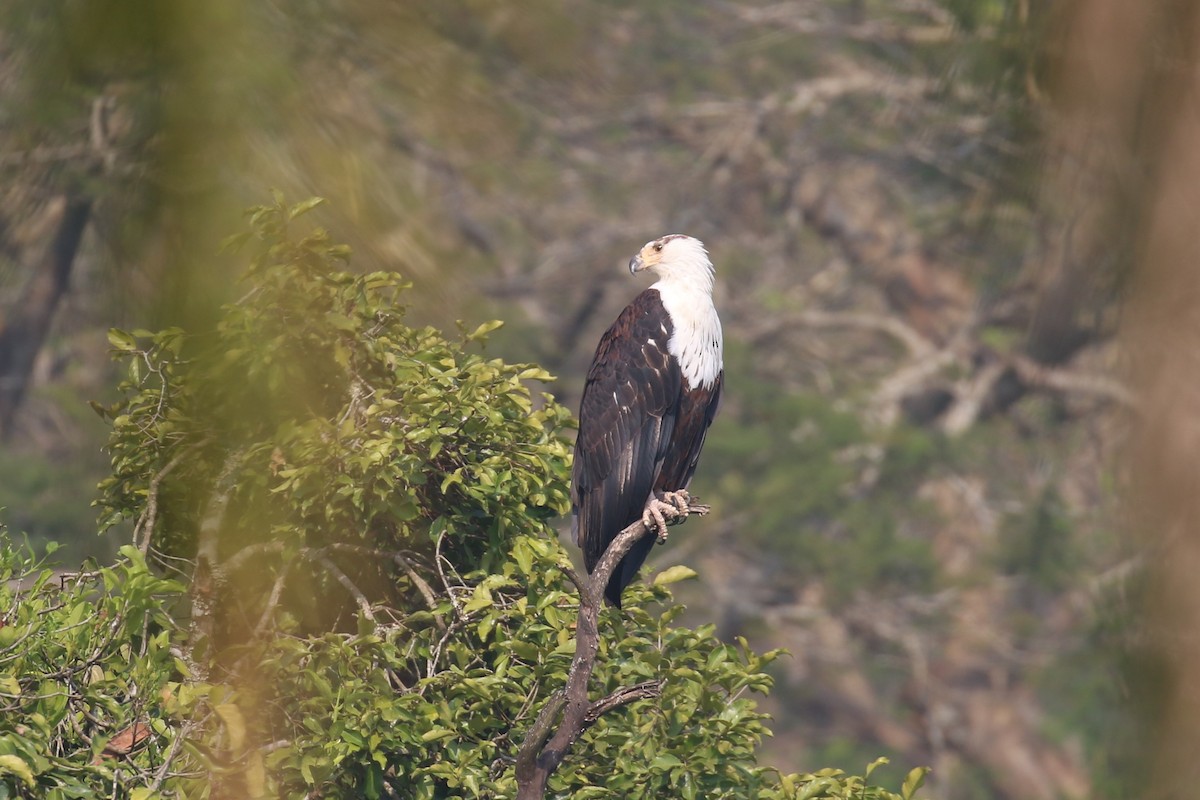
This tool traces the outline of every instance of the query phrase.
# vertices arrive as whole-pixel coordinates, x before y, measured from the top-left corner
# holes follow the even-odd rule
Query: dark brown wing
[[[572,478],[573,526],[576,543],[583,549],[586,567],[590,573],[615,535],[639,518],[658,478],[675,430],[682,394],[682,375],[666,349],[671,333],[671,323],[655,289],[641,293],[619,316],[600,341],[583,390]],[[646,556],[643,551],[639,560],[628,556],[616,570],[606,595],[614,605],[620,606],[620,591],[632,578]],[[646,537],[647,550],[654,540]]]
[[[659,491],[671,492],[687,488],[695,471],[708,428],[715,417],[723,386],[723,370],[711,387],[692,390],[684,389],[677,409],[674,430],[662,460],[659,473],[653,488]],[[646,536],[635,543],[611,577],[606,589],[606,595],[615,606],[620,607],[620,595],[624,588],[633,581],[654,545],[656,537]]]
[[[674,491],[687,488],[695,472],[708,429],[716,416],[723,390],[723,369],[709,388],[684,389],[678,410],[674,433],[664,459],[662,468],[654,488],[660,491]]]

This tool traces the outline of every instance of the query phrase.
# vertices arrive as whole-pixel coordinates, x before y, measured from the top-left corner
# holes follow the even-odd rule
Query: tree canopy
[[[394,273],[341,271],[348,252],[321,229],[298,231],[318,201],[289,205],[279,198],[250,214],[251,231],[228,244],[250,250],[243,294],[211,332],[112,330],[112,352],[127,370],[119,401],[96,409],[111,423],[112,472],[97,503],[104,521],[135,519],[134,536],[114,564],[58,577],[24,551],[5,546],[0,566],[5,623],[0,636],[0,795],[57,798],[126,797],[513,797],[518,752],[538,713],[563,686],[576,644],[577,577],[548,520],[566,510],[569,413],[547,395],[533,396],[528,385],[549,378],[541,368],[487,357],[486,336],[498,323],[462,327],[455,338],[404,324],[404,280]],[[770,730],[753,697],[769,691],[778,650],[757,655],[744,640],[722,642],[712,625],[682,626],[668,586],[695,573],[679,565],[630,590],[627,611],[604,609],[590,694],[612,706],[594,718],[550,781],[549,794],[562,797],[909,798],[925,773],[916,768],[896,795],[868,781],[833,769],[786,775],[758,764],[755,750]],[[621,691],[649,682],[656,692],[627,702]]]

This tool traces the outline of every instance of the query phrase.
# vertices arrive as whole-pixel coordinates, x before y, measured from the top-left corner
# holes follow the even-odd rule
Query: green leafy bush
[[[569,576],[570,562],[549,521],[568,509],[568,413],[548,396],[533,398],[526,383],[549,377],[536,366],[507,364],[476,352],[495,322],[450,338],[403,324],[403,281],[391,273],[350,274],[334,268],[348,254],[320,230],[294,238],[289,229],[316,201],[288,207],[280,200],[252,214],[254,250],[244,295],[211,334],[113,330],[110,341],[127,368],[121,402],[98,409],[112,424],[113,471],[98,500],[104,524],[131,517],[136,541],[102,577],[102,602],[124,610],[74,618],[78,602],[61,607],[68,617],[35,631],[45,655],[1,674],[9,701],[52,702],[48,674],[102,675],[37,725],[13,728],[9,762],[0,752],[0,785],[9,793],[57,785],[63,797],[512,797],[516,792],[515,757],[537,713],[564,685],[574,651],[579,596]],[[769,732],[751,697],[771,687],[764,667],[778,656],[718,641],[711,627],[681,628],[666,584],[691,574],[677,567],[655,584],[632,588],[627,612],[605,609],[591,695],[597,699],[633,685],[654,681],[660,692],[598,716],[550,780],[555,797],[897,798],[911,795],[924,772],[916,770],[898,796],[838,772],[783,776],[756,763],[755,748]],[[154,733],[114,766],[101,757],[104,731],[144,717]],[[49,577],[13,600],[26,631],[48,598]],[[147,557],[176,579],[155,578],[146,568]],[[65,749],[62,729],[84,742]],[[93,683],[108,693],[88,701]],[[70,637],[92,637],[66,651]],[[96,717],[97,733],[79,727]]]
[[[508,364],[467,349],[500,324],[492,321],[449,341],[433,328],[411,328],[403,323],[406,282],[393,272],[356,275],[332,269],[348,254],[319,229],[293,241],[287,228],[312,202],[289,208],[279,203],[253,211],[253,234],[240,239],[256,243],[243,299],[229,307],[213,335],[187,337],[180,330],[112,332],[111,341],[128,366],[124,400],[100,411],[112,421],[113,476],[102,484],[100,507],[108,525],[125,517],[138,519],[138,533],[169,559],[207,551],[215,563],[243,553],[219,579],[239,582],[238,608],[221,615],[225,627],[269,590],[286,563],[297,572],[285,582],[283,604],[313,631],[344,623],[355,605],[337,584],[337,572],[396,601],[418,597],[411,579],[392,559],[364,558],[362,546],[429,560],[435,549],[459,570],[496,567],[505,556],[511,534],[528,529],[551,534],[546,521],[567,509],[568,411],[546,398],[536,404],[525,383],[550,377],[537,366]],[[206,517],[210,524],[207,542],[199,541]]]
[[[176,742],[180,727],[167,715],[166,707],[176,669],[171,649],[179,634],[170,610],[184,589],[179,583],[153,575],[136,548],[125,546],[115,565],[66,574],[53,572],[27,549],[13,546],[0,528],[0,686],[0,797],[36,797],[51,800],[113,796],[121,785],[153,785],[156,767]],[[122,753],[122,734],[134,747],[131,758]]]

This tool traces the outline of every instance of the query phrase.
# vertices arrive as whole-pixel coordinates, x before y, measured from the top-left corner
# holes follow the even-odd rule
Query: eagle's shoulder
[[[639,350],[647,343],[660,346],[664,354],[672,331],[672,323],[658,290],[654,288],[647,288],[624,308],[613,323],[600,339],[592,366],[592,371],[603,368],[611,362],[614,356],[622,358],[628,355],[621,350]]]
[[[626,416],[632,413],[661,414],[666,405],[675,401],[680,388],[679,368],[667,348],[672,334],[672,322],[656,289],[650,287],[638,295],[622,312],[601,338],[585,383],[581,417],[608,425],[614,415]]]

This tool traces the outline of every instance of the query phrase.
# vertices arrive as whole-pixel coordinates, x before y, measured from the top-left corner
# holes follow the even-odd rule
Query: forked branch
[[[576,648],[565,686],[545,703],[526,736],[518,752],[516,767],[518,787],[517,800],[542,800],[548,781],[580,735],[589,728],[605,713],[640,699],[661,695],[661,683],[654,681],[624,688],[593,702],[588,697],[588,684],[598,652],[598,617],[603,601],[603,590],[616,567],[637,541],[653,532],[639,520],[621,531],[610,544],[587,580],[575,580],[580,590],[580,603],[576,632]],[[706,515],[710,509],[693,498],[689,501],[688,514]],[[669,522],[680,515],[665,510]],[[556,729],[554,722],[562,714]]]

